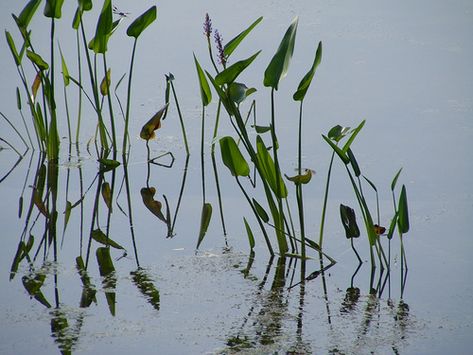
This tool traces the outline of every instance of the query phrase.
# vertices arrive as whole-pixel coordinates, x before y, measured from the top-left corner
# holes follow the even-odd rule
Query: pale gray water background
[[[225,352],[227,339],[239,334],[253,342],[252,353],[283,353],[294,348],[308,353],[383,354],[469,354],[473,345],[473,295],[471,222],[473,215],[471,140],[473,136],[473,44],[473,4],[469,1],[360,1],[238,1],[164,1],[158,4],[158,20],[140,38],[134,75],[132,139],[132,157],[129,169],[139,258],[160,291],[160,310],[155,310],[132,283],[130,272],[136,270],[127,219],[115,207],[110,234],[128,249],[128,257],[117,262],[117,313],[113,318],[108,310],[93,254],[88,271],[98,289],[97,304],[85,309],[78,308],[82,286],[74,266],[79,250],[79,217],[73,214],[57,264],[52,264],[42,291],[52,304],[54,299],[54,273],[57,269],[60,304],[72,328],[83,319],[73,353],[143,353],[182,354]],[[215,215],[198,257],[193,255],[200,221],[201,194],[198,149],[200,130],[200,101],[192,51],[206,68],[210,68],[201,24],[206,11],[212,16],[213,24],[227,41],[259,16],[265,18],[233,56],[233,61],[264,50],[241,79],[257,89],[259,119],[269,118],[269,91],[262,86],[263,72],[293,16],[299,15],[298,39],[291,68],[276,97],[283,169],[290,173],[296,165],[296,138],[297,106],[290,97],[310,65],[318,41],[324,41],[323,59],[305,103],[304,140],[304,165],[317,171],[316,178],[304,189],[308,231],[317,236],[323,190],[330,152],[320,135],[336,124],[354,126],[364,119],[368,121],[353,147],[363,170],[380,190],[383,221],[391,218],[390,181],[399,167],[404,167],[399,182],[407,185],[412,228],[405,238],[409,268],[404,300],[410,307],[406,322],[395,321],[395,310],[400,299],[398,262],[393,268],[391,287],[394,310],[388,306],[386,291],[370,313],[368,262],[354,280],[362,295],[356,309],[348,314],[339,311],[357,263],[342,232],[338,215],[338,203],[355,204],[345,173],[336,162],[327,222],[326,251],[339,262],[327,274],[328,303],[325,299],[320,278],[306,284],[302,334],[297,334],[299,287],[284,292],[279,298],[270,292],[276,261],[261,292],[257,289],[265,273],[268,257],[262,238],[257,238],[256,258],[249,278],[242,275],[249,257],[242,216],[252,217],[241,194],[225,169],[221,166],[224,203],[231,252],[223,253],[224,241],[220,225],[210,162],[207,154],[207,184]],[[163,104],[164,74],[173,72],[193,151],[175,238],[165,239],[165,226],[144,208],[139,192],[146,182],[146,151],[138,136],[141,125]],[[28,267],[24,262],[14,280],[9,282],[9,271],[23,227],[16,210],[31,157],[29,153],[0,186],[0,223],[3,243],[0,253],[0,354],[54,353],[59,351],[51,334],[51,311],[29,297],[20,282]],[[173,170],[152,167],[150,183],[175,206],[185,159],[175,108],[151,146],[154,155],[171,149],[177,158]],[[15,103],[15,87],[20,84],[8,49],[3,39],[0,47],[1,89],[0,110],[11,119],[20,122]],[[127,72],[132,43],[124,33],[130,20],[126,20],[111,40],[109,62],[115,79]],[[95,117],[84,117],[81,151],[82,176],[87,186],[96,174],[95,156],[87,154],[84,143],[93,135]],[[69,26],[76,3],[71,2],[65,5],[57,33],[67,60],[73,61],[75,40]],[[0,23],[18,38],[10,13],[19,13],[24,3],[8,0],[0,4]],[[37,48],[43,48],[47,59],[49,27],[43,19],[36,18],[32,26]],[[114,2],[119,8],[135,17],[154,3],[148,1]],[[18,158],[12,150],[0,150],[0,177],[7,173]],[[262,345],[261,329],[270,329],[273,319],[281,319],[280,330],[274,333],[274,345]],[[65,192],[64,177],[67,171],[67,144],[63,144],[59,188]],[[74,201],[79,197],[77,169],[71,169],[70,195]],[[0,135],[21,146],[9,127],[1,120]],[[209,148],[216,102],[208,110],[207,148]],[[31,184],[38,157],[34,152],[27,184]],[[364,258],[369,258],[365,240],[357,242]],[[90,227],[90,199],[86,209],[85,232]],[[92,19],[89,34],[95,24],[96,13],[85,18]],[[319,263],[308,264],[308,272],[317,269]],[[59,212],[64,210],[65,199],[60,197]],[[399,260],[397,240],[392,254]],[[229,126],[222,122],[222,130],[230,134]],[[121,195],[118,202],[125,207],[125,195]],[[59,130],[66,136],[65,120]],[[25,202],[31,192],[26,188]]]

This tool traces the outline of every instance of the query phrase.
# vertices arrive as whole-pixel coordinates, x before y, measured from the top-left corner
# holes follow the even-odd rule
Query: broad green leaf
[[[11,35],[8,31],[5,31],[6,39],[7,39],[7,43],[9,47],[15,62],[16,66],[19,66],[21,63],[21,61],[18,53],[13,39]]]
[[[116,168],[120,165],[120,162],[116,161],[117,160],[105,159],[98,159],[98,161],[100,164],[100,172],[106,172],[112,170]]]
[[[225,165],[230,171],[233,176],[248,176],[250,172],[248,164],[243,156],[240,151],[232,136],[228,136],[220,139],[220,148],[222,159]]]
[[[276,90],[278,89],[278,85],[280,80],[286,76],[293,53],[294,49],[297,28],[298,22],[298,18],[296,17],[291,24],[287,30],[280,44],[276,53],[269,64],[264,74],[264,86],[271,87]]]
[[[345,153],[347,152],[354,140],[357,135],[363,127],[365,123],[365,120],[363,120],[352,132],[350,135],[350,136],[345,144],[342,149]]]
[[[276,180],[277,176],[274,163],[272,158],[268,152],[268,150],[260,136],[257,136],[257,158],[264,174],[265,179],[277,197],[282,198],[287,198],[287,189],[282,178],[282,174],[278,173],[279,179],[278,183]]]
[[[136,19],[134,20],[127,30],[127,35],[136,39],[140,36],[143,31],[153,22],[156,20],[157,14],[157,10],[156,6],[152,6],[146,11]]]
[[[65,86],[67,87],[70,83],[69,73],[64,56],[63,55],[61,48],[60,49],[61,60],[62,66],[62,73],[64,85]]]
[[[316,70],[321,61],[322,57],[322,42],[319,42],[314,59],[312,66],[307,74],[303,78],[299,84],[297,91],[294,93],[293,98],[296,101],[303,101],[314,76]]]
[[[204,238],[211,220],[212,212],[212,207],[210,203],[204,203],[202,209],[200,227],[199,236],[196,248],[197,250]]]
[[[146,273],[142,268],[137,270],[130,273],[132,277],[133,282],[151,305],[157,310],[159,311],[160,307],[160,294],[158,290],[154,285],[152,280]]]
[[[255,241],[253,233],[246,219],[247,218],[243,218],[245,226],[247,233],[248,238],[250,246],[250,248],[252,251],[255,245]]]
[[[337,142],[337,143],[342,139],[349,133],[350,129],[350,127],[343,127],[339,125],[337,125],[335,126],[329,130],[328,134],[328,138]]]
[[[255,88],[248,88],[245,84],[234,82],[229,85],[227,92],[228,92],[228,97],[229,97],[231,101],[235,102],[237,105],[244,101],[248,96],[257,91],[256,90]]]
[[[347,239],[356,238],[360,237],[360,231],[358,227],[356,222],[356,218],[354,210],[348,206],[346,206],[342,204],[340,204],[340,215],[343,227],[344,227]]]
[[[96,54],[101,53],[106,53],[107,49],[108,40],[113,28],[112,7],[111,0],[105,0],[97,23],[95,35],[92,41],[91,40],[92,48],[91,48]]]
[[[111,68],[109,68],[106,74],[102,80],[100,86],[100,91],[102,96],[107,96],[109,93],[109,89],[111,85]]]
[[[101,188],[101,193],[105,203],[110,211],[112,208],[112,195],[110,185],[108,182],[103,182]]]
[[[91,235],[92,239],[93,239],[99,243],[104,245],[114,247],[112,248],[120,249],[124,250],[124,247],[123,247],[111,239],[106,236],[100,229],[96,229],[91,232]]]
[[[227,43],[224,47],[224,53],[226,57],[229,57],[242,41],[253,29],[255,27],[263,20],[263,17],[260,17],[252,23],[247,29],[243,31]]]
[[[144,204],[154,215],[164,222],[167,223],[167,219],[165,217],[162,212],[162,203],[154,199],[154,196],[157,190],[153,187],[145,187],[140,190],[141,197]]]
[[[394,191],[395,187],[397,183],[397,181],[403,168],[400,168],[394,177],[391,183],[391,191],[395,192]]]
[[[25,31],[29,24],[41,1],[42,0],[32,0],[27,3],[27,4],[23,9],[18,17],[14,15],[12,15],[15,21],[22,32]]]
[[[44,14],[46,17],[60,19],[62,15],[62,8],[64,1],[65,0],[46,0],[46,2],[44,10]]]
[[[346,152],[352,166],[355,176],[359,177],[361,174],[361,172],[359,166],[352,150],[349,148]]]
[[[254,199],[252,199],[253,204],[259,217],[266,223],[269,221],[269,217],[267,213],[261,205]]]
[[[140,136],[143,139],[148,141],[156,136],[155,131],[161,127],[161,120],[166,111],[168,107],[168,103],[166,103],[141,129]]]
[[[229,84],[233,82],[254,60],[258,56],[261,50],[250,57],[246,59],[239,61],[228,67],[217,75],[215,79],[216,84],[220,86],[225,84]]]
[[[323,138],[332,148],[344,163],[346,165],[350,163],[350,160],[346,153],[341,150],[332,140],[328,138],[324,135],[322,135]]]
[[[409,230],[409,219],[408,208],[407,195],[405,185],[403,185],[401,191],[398,207],[398,214],[399,212],[398,221],[399,229],[401,233],[407,233]]]
[[[203,106],[207,106],[211,101],[212,97],[209,85],[206,78],[204,73],[194,53],[194,60],[198,76],[200,88],[201,98]]]
[[[84,11],[88,11],[91,10],[93,5],[92,0],[78,0],[79,8]]]
[[[27,57],[35,64],[36,64],[40,71],[49,69],[49,65],[44,61],[40,55],[29,50],[27,50]]]
[[[301,184],[306,184],[310,182],[312,178],[312,170],[308,169],[305,169],[305,171],[303,174],[297,175],[290,177],[289,176],[285,174],[286,179],[295,183],[296,185]]]
[[[99,247],[96,251],[96,255],[99,267],[99,271],[101,276],[103,277],[108,276],[115,271],[115,270],[112,259],[110,253],[110,248],[104,247]]]

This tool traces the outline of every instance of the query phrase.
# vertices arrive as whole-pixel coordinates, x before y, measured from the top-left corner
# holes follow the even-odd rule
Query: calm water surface
[[[116,272],[111,280],[100,276],[93,243],[88,257],[88,244],[97,180],[96,154],[86,146],[95,129],[95,115],[84,110],[81,145],[68,156],[67,139],[63,140],[58,174],[57,239],[49,248],[39,245],[47,226],[35,207],[24,232],[34,182],[43,162],[40,153],[30,151],[19,161],[16,153],[0,141],[0,223],[3,239],[0,251],[0,354],[103,353],[127,354],[131,352],[170,354],[218,353],[242,353],[423,354],[471,354],[473,314],[472,242],[470,223],[473,217],[471,141],[473,137],[473,45],[473,4],[468,1],[421,1],[413,2],[372,1],[277,1],[208,1],[190,2],[163,1],[158,4],[158,20],[140,37],[134,78],[131,132],[132,152],[127,170],[133,218],[134,243],[131,232],[123,166],[116,169],[116,194],[109,235],[127,250],[111,250]],[[311,63],[318,40],[324,43],[323,60],[305,102],[303,165],[317,171],[314,180],[304,189],[308,232],[317,240],[326,172],[331,152],[320,136],[336,124],[354,127],[364,118],[367,122],[354,147],[363,170],[377,185],[380,193],[381,220],[386,225],[393,212],[389,185],[397,169],[404,167],[399,182],[407,186],[412,227],[404,239],[410,272],[402,289],[399,244],[394,238],[391,251],[393,262],[390,278],[370,278],[367,238],[356,242],[365,262],[355,275],[357,263],[339,221],[338,204],[357,205],[341,165],[335,164],[327,220],[325,249],[338,263],[325,272],[300,286],[300,262],[269,257],[257,227],[255,255],[250,255],[242,218],[252,219],[251,212],[217,152],[216,157],[222,189],[227,238],[222,232],[210,154],[206,154],[207,198],[214,206],[213,218],[199,252],[195,253],[202,204],[199,153],[200,131],[200,100],[192,55],[193,51],[206,68],[210,68],[201,24],[207,11],[226,41],[262,14],[265,19],[239,48],[233,60],[245,58],[260,49],[264,50],[241,80],[257,88],[258,116],[263,123],[269,116],[269,91],[262,86],[263,73],[292,17],[299,15],[298,39],[291,67],[276,96],[282,168],[291,175],[296,165],[297,106],[290,97]],[[176,158],[172,168],[146,164],[146,146],[139,138],[140,126],[163,105],[165,73],[173,72],[188,130],[192,153],[188,165],[174,106],[150,148],[152,157],[171,150]],[[21,120],[15,105],[15,87],[21,85],[4,39],[0,46],[1,90],[0,111],[21,128]],[[164,194],[173,213],[184,185],[173,238],[166,238],[168,227],[144,206],[140,189],[155,186],[155,198],[164,203]],[[131,20],[127,18],[111,39],[109,61],[116,79],[127,71],[132,44],[124,33]],[[73,3],[64,5],[64,18],[58,25],[58,38],[70,68],[74,68],[75,40],[69,26],[75,7]],[[9,272],[22,235],[35,235],[29,263],[25,258],[11,281]],[[96,293],[88,307],[84,307],[84,288],[74,260],[80,255],[86,262],[92,288]],[[0,23],[18,39],[10,13],[18,13],[24,4],[10,0],[0,4]],[[36,45],[47,59],[49,28],[40,16],[31,23]],[[154,3],[143,1],[113,3],[132,19]],[[38,275],[45,275],[42,297],[31,298],[24,283]],[[22,144],[4,120],[0,120],[0,135],[22,151]],[[66,200],[75,203],[90,186],[83,204],[74,209],[63,234]],[[209,105],[206,150],[210,149],[216,103]],[[107,229],[106,207],[100,197],[99,227]],[[307,263],[307,276],[321,268],[317,258]],[[98,9],[88,16],[91,34]],[[233,133],[223,118],[221,135]],[[66,136],[66,122],[59,121],[61,136]],[[21,218],[18,213],[21,196],[23,208]],[[111,183],[110,171],[104,178]]]

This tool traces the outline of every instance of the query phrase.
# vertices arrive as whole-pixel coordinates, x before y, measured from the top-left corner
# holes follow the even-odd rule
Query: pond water
[[[23,154],[24,145],[6,121],[0,118],[0,224],[3,236],[0,251],[0,354],[103,353],[127,354],[133,351],[164,354],[228,353],[433,354],[469,354],[473,345],[473,241],[468,226],[473,217],[471,140],[473,136],[473,45],[473,4],[469,1],[360,1],[211,1],[181,2],[164,0],[158,5],[158,19],[139,38],[134,76],[130,130],[131,150],[127,165],[100,175],[94,146],[88,143],[95,133],[96,117],[84,97],[80,143],[69,154],[63,95],[58,105],[61,148],[59,165],[49,164],[41,153],[29,149],[21,158],[6,142]],[[324,251],[338,263],[321,262],[313,249],[303,271],[300,259],[271,257],[249,206],[216,149],[215,158],[221,192],[226,235],[223,231],[210,149],[217,105],[216,97],[206,110],[205,145],[206,201],[213,205],[213,217],[197,253],[202,201],[200,146],[201,104],[193,52],[207,71],[211,69],[202,23],[207,12],[226,42],[262,15],[264,19],[232,55],[233,62],[263,49],[256,61],[242,74],[242,82],[255,87],[259,125],[270,123],[270,90],[263,86],[263,73],[293,17],[299,16],[297,39],[290,70],[275,95],[281,170],[291,176],[297,166],[297,129],[298,107],[291,96],[312,62],[317,43],[323,41],[323,58],[304,103],[303,166],[316,172],[311,182],[303,187],[307,235],[317,241],[331,149],[320,136],[337,124],[354,127],[366,118],[366,123],[353,145],[364,174],[378,186],[381,223],[387,226],[393,213],[390,186],[393,176],[402,166],[397,191],[403,183],[407,188],[411,229],[403,236],[409,272],[401,268],[400,242],[396,234],[391,243],[391,272],[371,274],[368,242],[365,233],[355,243],[364,261],[360,269],[340,222],[339,204],[358,205],[343,166],[335,159],[327,211]],[[174,100],[164,123],[149,145],[151,158],[173,152],[157,160],[163,165],[147,164],[146,143],[138,137],[142,126],[164,103],[165,74],[172,72],[192,151],[187,161]],[[120,11],[128,14],[110,40],[108,58],[113,86],[128,69],[133,42],[124,33],[131,21],[154,3],[144,0],[114,3]],[[25,132],[16,104],[15,90],[21,83],[5,40],[0,42],[1,91],[0,110],[21,132]],[[76,4],[68,1],[55,31],[72,76],[76,73],[75,34],[70,27]],[[115,271],[103,278],[95,252],[102,245],[89,238],[91,229],[108,230],[110,238],[125,248],[110,250]],[[43,4],[31,23],[36,51],[49,58],[49,23],[41,15]],[[47,186],[57,186],[57,197],[44,195],[46,211],[58,210],[56,224],[42,214],[34,189],[40,176],[48,176]],[[155,199],[170,207],[171,227],[146,208],[142,191],[155,187]],[[20,36],[10,15],[21,11],[23,4],[10,0],[1,3],[0,21],[20,45]],[[100,189],[104,181],[115,185],[110,222]],[[27,243],[31,234],[35,239],[31,249],[11,274],[20,241]],[[93,33],[101,4],[83,18],[89,34]],[[250,253],[243,217],[251,224],[256,240],[255,253]],[[226,115],[222,115],[219,136],[235,135]],[[77,88],[67,89],[72,112],[77,115]],[[86,264],[87,274],[77,272],[76,259],[80,255]],[[375,211],[375,194],[365,184],[368,202]],[[296,199],[290,201],[294,222],[298,221]],[[68,202],[75,205],[65,224]],[[251,196],[264,201],[261,188]],[[241,105],[243,113],[249,109],[249,101]],[[119,96],[126,101],[124,83]],[[57,86],[62,89],[62,79],[57,76]],[[24,106],[25,121],[31,122]]]

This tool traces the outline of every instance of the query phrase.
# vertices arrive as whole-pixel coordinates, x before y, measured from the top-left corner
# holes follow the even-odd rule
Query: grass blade
[[[304,100],[305,96],[314,76],[316,70],[322,59],[322,42],[319,42],[314,59],[312,66],[307,74],[303,78],[300,83],[296,92],[294,93],[293,98],[296,101],[300,101]]]

